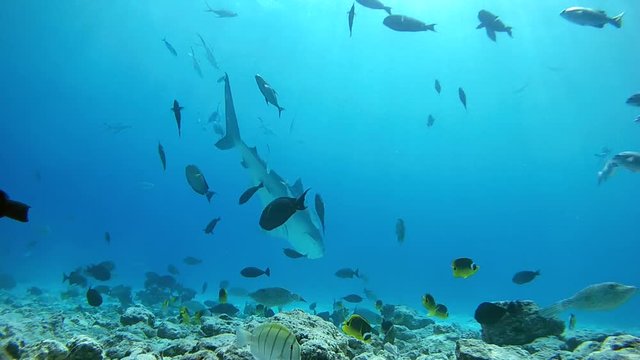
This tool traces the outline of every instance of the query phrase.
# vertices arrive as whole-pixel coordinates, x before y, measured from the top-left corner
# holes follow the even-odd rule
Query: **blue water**
[[[210,291],[197,299],[215,298],[220,279],[251,290],[268,286],[283,286],[327,308],[333,299],[369,288],[386,302],[407,304],[420,310],[420,296],[427,291],[449,307],[451,317],[471,318],[478,303],[491,300],[532,299],[545,307],[591,284],[609,280],[639,286],[637,176],[624,169],[599,187],[595,176],[605,163],[593,155],[606,145],[615,152],[640,149],[636,110],[623,101],[638,90],[640,4],[632,0],[567,2],[539,1],[515,5],[505,1],[387,2],[397,12],[438,24],[436,33],[397,33],[381,25],[385,13],[357,6],[353,37],[349,39],[346,14],[352,2],[263,0],[220,2],[240,15],[233,19],[216,19],[200,1],[135,1],[51,2],[10,0],[0,4],[0,95],[0,189],[32,206],[29,224],[0,220],[1,271],[13,274],[21,286],[37,285],[53,291],[66,288],[61,283],[62,273],[110,258],[118,265],[112,285],[124,283],[141,289],[145,271],[165,272],[169,262],[181,268],[180,282],[197,290],[207,280]],[[213,146],[218,137],[206,123],[210,113],[224,100],[223,86],[215,81],[223,74],[209,65],[196,33],[202,34],[230,79],[244,142],[257,146],[261,156],[291,184],[298,177],[324,198],[327,207],[326,256],[319,260],[290,260],[281,254],[287,242],[264,234],[257,224],[263,205],[256,199],[238,207],[237,198],[251,184],[236,151],[221,152]],[[574,5],[603,8],[611,15],[626,12],[622,29],[581,27],[559,17],[561,9]],[[578,314],[579,323],[626,330],[640,322],[640,298],[636,297],[616,311]],[[514,27],[513,39],[500,32],[495,44],[477,26],[476,12],[485,7]],[[216,194],[211,204],[193,192],[185,180],[184,166],[197,164]],[[285,110],[279,119],[275,108],[265,104],[252,77],[259,72],[277,91]],[[450,267],[452,259],[470,256],[481,270],[470,279],[453,279]],[[358,268],[370,278],[369,282],[336,279],[333,272],[342,267]],[[542,275],[532,283],[519,287],[510,281],[515,271],[541,269]],[[238,272],[245,266],[271,267],[272,278],[243,279]],[[174,97],[184,106],[181,139],[170,109]],[[400,247],[395,238],[395,219],[405,219],[407,239]],[[216,216],[223,217],[213,236],[204,235],[203,227]],[[168,171],[163,172],[157,153],[158,140],[167,152]],[[204,264],[188,268],[180,259],[190,255],[204,259]],[[201,80],[192,68],[191,45],[205,75]],[[118,134],[105,130],[105,123],[132,126]],[[458,102],[457,87],[466,89],[468,112]],[[172,57],[160,39],[167,37],[179,54]],[[276,135],[265,135],[260,127],[260,116]],[[432,89],[435,78],[443,84],[440,96]],[[437,119],[432,129],[425,126],[429,113]],[[105,231],[112,233],[111,246],[102,239]]]

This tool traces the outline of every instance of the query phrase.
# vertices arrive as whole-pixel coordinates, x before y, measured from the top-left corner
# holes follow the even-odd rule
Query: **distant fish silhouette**
[[[348,13],[348,21],[350,33],[350,38],[352,35],[352,31],[353,23],[355,15],[355,3],[354,3]]]
[[[178,55],[175,49],[166,39],[167,38],[163,38],[162,40],[164,43],[166,47],[172,55],[176,56]]]
[[[467,107],[467,99],[466,94],[462,87],[461,86],[458,90],[459,98],[465,109],[466,111]]]

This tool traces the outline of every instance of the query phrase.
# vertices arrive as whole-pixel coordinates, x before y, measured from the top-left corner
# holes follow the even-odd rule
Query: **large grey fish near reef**
[[[616,154],[610,160],[605,163],[604,167],[598,174],[598,184],[600,184],[608,179],[613,174],[615,169],[619,167],[624,167],[633,172],[640,172],[640,152],[627,151]]]
[[[571,309],[590,311],[596,311],[611,310],[620,306],[626,302],[637,292],[638,288],[634,286],[630,286],[612,282],[606,282],[588,286],[578,292],[570,298],[562,300],[555,304],[545,309],[541,310],[541,315],[548,317],[554,316],[566,310]]]
[[[258,73],[255,77],[256,82],[261,93],[265,98],[266,103],[274,105],[278,110],[280,118],[281,112],[285,109],[279,105],[277,97],[277,92],[261,77]]]
[[[503,21],[497,16],[486,10],[482,10],[478,12],[478,17],[480,24],[475,28],[478,29],[485,28],[487,35],[492,41],[496,42],[496,32],[506,32],[512,38],[512,27],[505,25]]]
[[[385,10],[390,16],[391,14],[391,7],[387,6],[384,5],[381,1],[377,0],[356,0],[359,4],[365,7],[372,9],[380,9]]]
[[[399,15],[389,15],[383,20],[383,24],[389,28],[396,31],[405,32],[435,31],[435,24],[427,24],[419,20],[407,16]]]
[[[607,15],[605,11],[581,7],[571,7],[562,11],[560,15],[567,20],[576,24],[584,26],[590,26],[598,28],[603,28],[606,24],[610,24],[620,29],[622,25],[622,20],[624,13],[622,13],[612,18]]]
[[[236,114],[228,74],[221,79],[225,84],[225,101],[226,135],[216,143],[216,147],[222,150],[237,149],[240,153],[242,166],[248,171],[253,183],[263,183],[265,188],[256,193],[264,206],[281,197],[291,197],[294,191],[290,185],[272,169],[268,169],[265,161],[260,158],[255,147],[249,147],[241,138]],[[324,244],[323,235],[319,227],[312,219],[310,210],[306,209],[294,213],[286,224],[268,233],[273,236],[286,239],[295,250],[306,255],[311,259],[321,258],[324,254]]]

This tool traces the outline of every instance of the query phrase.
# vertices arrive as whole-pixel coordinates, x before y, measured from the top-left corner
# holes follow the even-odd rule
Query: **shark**
[[[263,206],[280,197],[297,197],[302,193],[303,185],[299,178],[293,185],[289,185],[275,170],[269,168],[266,163],[258,154],[256,147],[250,147],[243,141],[241,137],[228,74],[225,74],[219,81],[224,82],[226,133],[215,145],[219,150],[227,150],[236,149],[240,154],[242,167],[247,170],[254,185],[264,183],[264,189],[257,192]],[[269,235],[287,240],[295,250],[311,259],[317,259],[324,256],[324,235],[315,221],[309,208],[297,212],[283,225],[273,230],[269,231]]]

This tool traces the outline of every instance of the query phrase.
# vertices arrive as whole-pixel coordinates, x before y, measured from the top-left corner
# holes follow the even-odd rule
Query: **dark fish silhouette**
[[[169,266],[168,264],[167,270],[170,274],[175,275],[179,275],[179,271],[176,266],[170,264]]]
[[[82,275],[82,271],[80,268],[75,270],[68,275],[67,275],[63,273],[63,283],[68,280],[69,285],[77,285],[82,287],[86,287],[88,284],[87,278],[86,277]]]
[[[284,224],[297,211],[305,210],[306,208],[304,203],[306,195],[309,190],[308,188],[299,198],[281,197],[274,200],[265,207],[260,217],[259,224],[264,230],[270,231]]]
[[[202,263],[202,260],[191,256],[188,256],[183,259],[183,262],[188,265],[197,265]]]
[[[358,269],[354,270],[350,268],[343,268],[336,271],[335,275],[340,278],[352,278],[356,277],[358,278],[360,277]]]
[[[255,278],[264,275],[270,276],[271,273],[269,268],[268,267],[264,270],[260,269],[256,267],[245,267],[245,268],[241,270],[240,274],[244,277],[251,278]]]
[[[89,288],[86,294],[87,301],[89,305],[94,307],[98,307],[102,304],[103,300],[101,294],[95,289]]]
[[[111,270],[107,263],[99,263],[101,264],[93,265],[87,267],[86,272],[87,274],[97,280],[102,281],[107,281],[111,279]]]
[[[198,33],[197,35],[198,35],[205,50],[206,51],[207,59],[213,67],[219,70],[220,69],[218,64],[212,51],[207,45],[202,36]]]
[[[288,248],[284,248],[283,251],[284,255],[290,258],[295,259],[306,257],[306,255],[302,254],[297,251],[293,249]]]
[[[174,99],[173,106],[171,110],[174,114],[176,120],[179,133],[179,137],[181,137],[181,110],[185,107],[180,106],[178,101]]]
[[[348,302],[353,303],[359,303],[363,301],[363,298],[360,296],[356,294],[351,294],[341,298]]]
[[[178,55],[175,49],[166,39],[167,38],[163,38],[162,40],[164,43],[166,47],[170,52],[172,55],[176,56]]]
[[[441,85],[438,79],[436,79],[435,82],[434,86],[437,93],[440,94],[441,92]]]
[[[107,232],[109,231],[105,232],[104,237],[105,241],[110,245],[111,241],[111,236],[109,232]]]
[[[350,33],[350,38],[352,35],[352,30],[355,13],[355,3],[354,3],[348,13],[348,21]]]
[[[161,143],[158,143],[158,151],[161,162],[164,170],[166,171],[166,157],[164,149]]]
[[[465,91],[460,87],[458,90],[459,98],[465,109],[466,111],[467,107],[467,99]]]
[[[243,204],[250,200],[253,195],[260,189],[264,187],[264,184],[261,182],[260,184],[249,188],[240,196],[239,200],[239,204]]]
[[[516,284],[522,285],[523,284],[528,283],[532,281],[538,276],[540,275],[540,271],[539,270],[537,271],[522,271],[518,272],[513,276],[512,281]]]
[[[496,42],[496,32],[506,32],[512,38],[512,27],[505,25],[499,17],[486,10],[482,10],[478,12],[478,17],[480,24],[475,28],[478,29],[485,28],[487,35],[492,41]]]
[[[265,98],[266,103],[274,105],[278,110],[280,118],[281,112],[285,109],[279,105],[277,97],[277,92],[258,74],[254,76],[258,86],[261,93]]]
[[[391,7],[386,6],[379,0],[356,0],[356,2],[365,7],[372,9],[380,9],[385,10],[390,16],[391,14]]]
[[[211,191],[206,180],[204,176],[197,166],[193,165],[188,165],[185,169],[186,178],[189,184],[195,192],[206,197],[209,202],[215,193],[214,191]]]
[[[435,24],[427,24],[421,21],[407,16],[399,15],[389,15],[384,19],[383,24],[389,28],[396,31],[405,32],[410,32],[431,31],[435,32]]]
[[[218,217],[213,219],[212,219],[205,228],[204,231],[205,234],[212,234],[217,224],[221,219],[222,218]]]
[[[430,114],[429,114],[427,122],[427,126],[430,127],[432,127],[435,121],[435,118]]]
[[[626,104],[633,106],[640,106],[640,92],[639,94],[635,94],[631,96],[626,100]]]
[[[479,305],[475,311],[474,316],[475,320],[479,323],[483,325],[490,325],[495,324],[500,321],[507,311],[505,308],[490,302],[484,302]]]
[[[317,193],[315,196],[315,210],[319,218],[324,232],[325,228],[325,207],[324,202],[321,196]]]
[[[30,206],[20,202],[10,200],[8,196],[4,191],[0,190],[0,218],[5,216],[14,220],[22,222],[28,222],[28,213]]]

